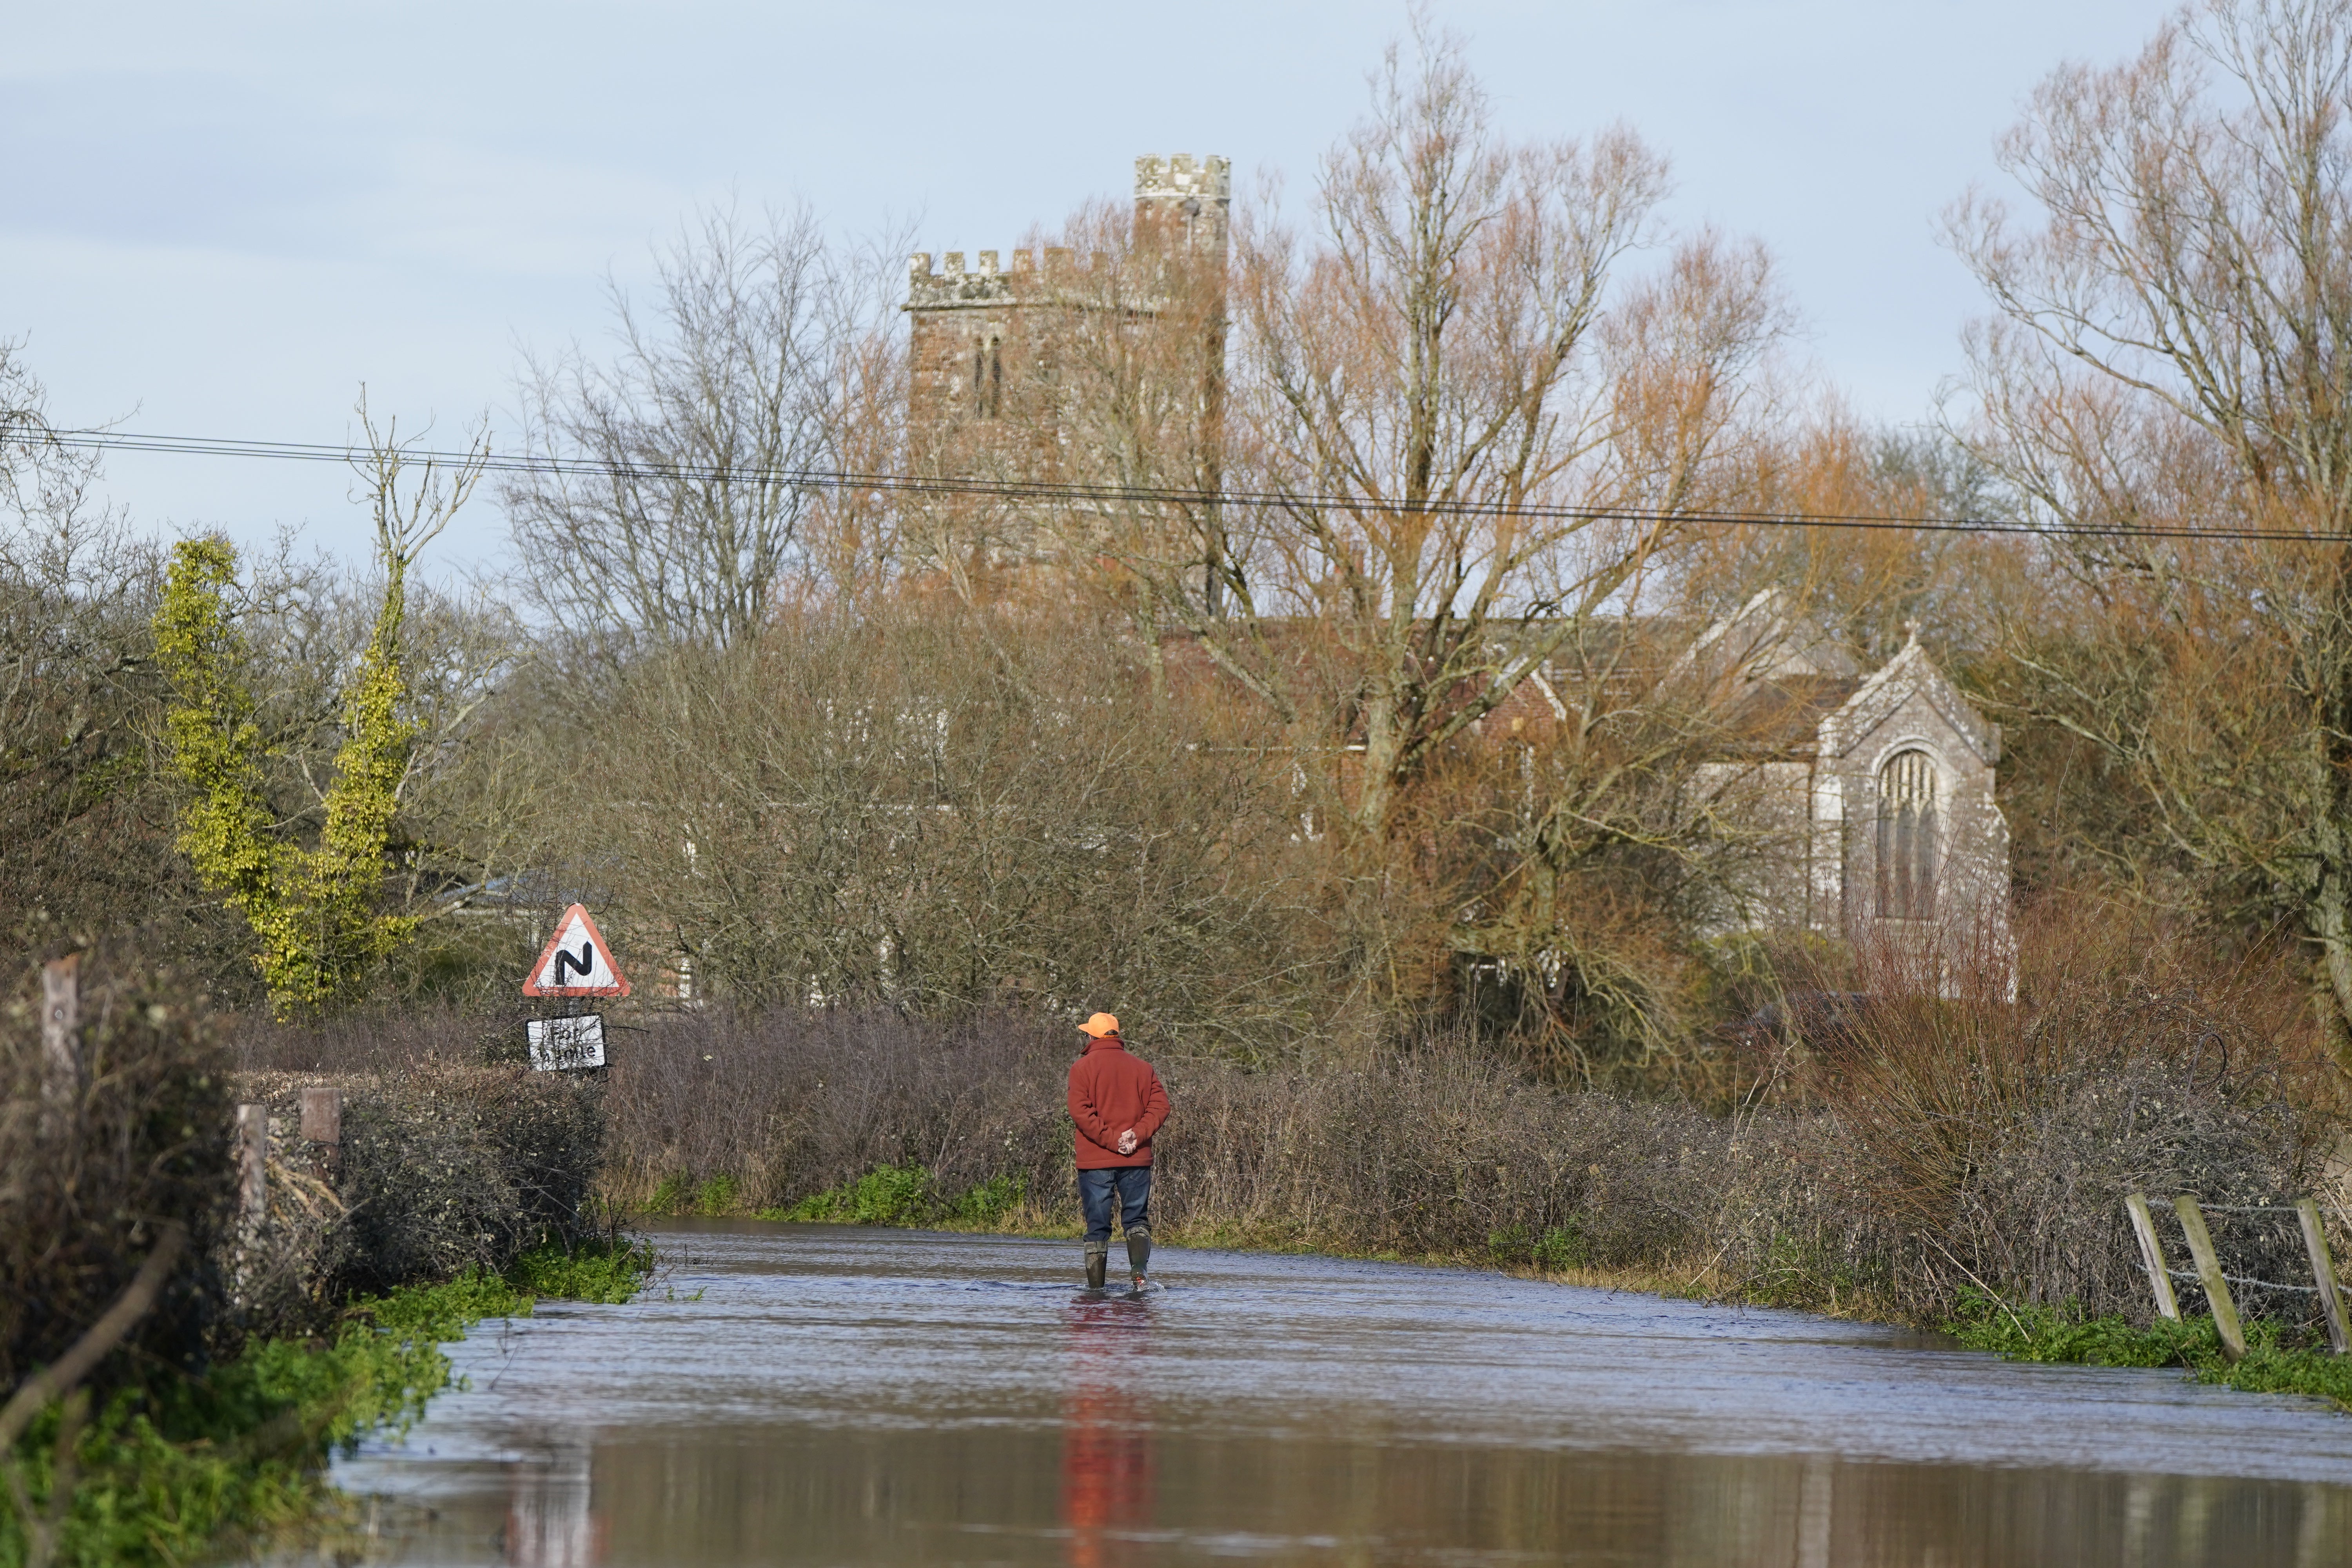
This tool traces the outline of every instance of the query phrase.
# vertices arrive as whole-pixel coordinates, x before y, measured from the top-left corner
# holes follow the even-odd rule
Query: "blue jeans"
[[[1123,1231],[1149,1230],[1148,1208],[1151,1178],[1150,1165],[1078,1170],[1077,1174],[1079,1199],[1087,1226],[1086,1240],[1088,1245],[1108,1245],[1111,1233],[1115,1196]]]

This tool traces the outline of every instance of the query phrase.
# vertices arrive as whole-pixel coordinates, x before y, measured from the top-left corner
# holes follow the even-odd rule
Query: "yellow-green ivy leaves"
[[[184,541],[173,552],[154,626],[159,660],[173,689],[164,728],[173,770],[191,791],[178,842],[205,883],[244,918],[256,938],[255,962],[280,1016],[324,1009],[354,994],[369,971],[412,933],[415,919],[380,911],[386,851],[415,728],[400,713],[407,691],[397,648],[404,610],[404,559],[392,555],[376,626],[342,702],[344,738],[324,800],[324,825],[315,849],[294,842],[269,805],[262,776],[263,748],[252,698],[239,678],[246,647],[228,604],[237,563],[234,547],[217,536]]]

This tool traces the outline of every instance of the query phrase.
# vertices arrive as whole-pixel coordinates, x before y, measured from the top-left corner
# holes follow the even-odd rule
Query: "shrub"
[[[1996,1289],[2006,1300],[2146,1319],[2153,1309],[2121,1199],[2130,1192],[2196,1194],[2210,1205],[2266,1205],[2310,1190],[2330,1077],[2298,1027],[2298,998],[2257,975],[2210,972],[2163,931],[2091,910],[2042,908],[2020,921],[2012,1001],[2004,954],[1960,972],[1946,995],[1898,969],[1918,953],[1860,953],[1857,972],[1822,984],[1843,998],[1821,1030],[1790,1029],[1769,1044],[1767,1111],[1746,1122],[1733,1150],[1726,1255],[1740,1274],[1816,1300],[1829,1289],[1864,1289],[1903,1314],[1929,1322],[1949,1316],[1965,1290]],[[2215,1215],[2214,1228],[2238,1272],[2292,1282],[2305,1268],[2294,1227]],[[2247,1303],[2257,1315],[2290,1309],[2284,1297]]]
[[[12,1388],[35,1368],[58,1358],[124,1289],[168,1223],[184,1226],[192,1237],[155,1307],[137,1327],[116,1364],[140,1359],[184,1366],[200,1360],[226,1305],[218,1260],[233,1199],[227,1058],[201,1004],[166,976],[144,972],[110,947],[89,954],[80,968],[79,1078],[51,1100],[42,1042],[39,968],[19,968],[0,1012],[0,1076],[7,1096],[0,1112],[0,1387]]]
[[[1580,1222],[1572,1219],[1566,1225],[1533,1236],[1523,1225],[1495,1231],[1488,1239],[1488,1250],[1498,1263],[1527,1265],[1546,1271],[1559,1272],[1584,1268],[1591,1261]]]
[[[1833,953],[1795,943],[1780,1005],[1742,1042],[1738,1114],[1546,1084],[1472,1038],[1435,1033],[1319,1070],[1180,1055],[1138,1038],[1169,1086],[1176,1114],[1156,1142],[1155,1221],[1164,1237],[1672,1276],[1754,1300],[1945,1321],[1965,1290],[2144,1321],[2150,1309],[2121,1200],[2127,1192],[2194,1192],[2215,1205],[2266,1203],[2310,1190],[2333,1111],[2331,1067],[2314,1049],[2300,992],[2271,971],[2212,972],[2163,931],[2084,907],[2027,911],[2012,951],[1936,955],[1941,973],[1917,973],[1918,953]],[[885,1011],[782,1009],[662,1017],[613,1043],[604,1193],[625,1208],[755,1213],[871,1224],[1075,1224],[1070,1133],[1062,1094],[1078,1037],[1054,1018],[997,1011],[941,1022]],[[2215,1212],[2214,1231],[2235,1272],[2293,1282],[2303,1270],[2293,1223]],[[2293,1335],[2308,1315],[2307,1299],[2254,1291],[2242,1306]],[[384,1044],[352,1035],[353,1060],[381,1060]],[[451,1022],[443,1036],[463,1043],[489,1026]]]
[[[962,1225],[983,1227],[994,1226],[1018,1209],[1026,1199],[1026,1184],[1018,1176],[1001,1173],[970,1188],[949,1206],[950,1217]]]
[[[1065,1186],[1068,1133],[1061,1099],[1076,1032],[1021,1014],[981,1014],[942,1026],[877,1012],[784,1010],[746,1015],[711,1014],[661,1018],[646,1031],[620,1034],[611,1047],[606,1193],[626,1208],[676,1214],[724,1194],[723,1207],[753,1212],[787,1207],[813,1194],[846,1187],[883,1166],[927,1170],[945,1194],[959,1194],[1003,1174],[1034,1194]]]
[[[349,1295],[452,1278],[470,1268],[502,1270],[522,1251],[546,1243],[570,1247],[601,1236],[604,1220],[591,1194],[602,1158],[604,1084],[581,1076],[534,1072],[516,1065],[462,1066],[436,1058],[375,1073],[334,1076],[344,1093],[342,1142],[331,1187],[338,1219],[331,1237],[302,1252],[302,1227],[286,1202],[273,1196],[272,1232],[281,1251],[280,1274],[300,1274],[305,1299],[324,1309]],[[268,1106],[285,1174],[272,1185],[280,1194],[299,1192],[299,1172],[317,1152],[300,1148],[294,1138],[300,1087],[320,1074],[248,1074],[239,1091]]]
[[[782,1212],[781,1217],[793,1221],[877,1226],[915,1225],[935,1218],[941,1211],[931,1173],[920,1167],[900,1167],[885,1165],[847,1184],[810,1195]]]
[[[608,1304],[622,1304],[633,1299],[657,1264],[651,1244],[639,1239],[615,1237],[570,1247],[549,1245],[521,1254],[506,1268],[505,1280],[514,1288],[530,1295]]]

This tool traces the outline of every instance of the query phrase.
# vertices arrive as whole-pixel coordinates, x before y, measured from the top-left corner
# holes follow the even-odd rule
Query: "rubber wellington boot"
[[[1126,1243],[1135,1289],[1139,1291],[1147,1285],[1147,1267],[1150,1253],[1150,1237],[1148,1229],[1139,1227],[1126,1231]]]
[[[1088,1289],[1102,1289],[1106,1284],[1108,1243],[1087,1245],[1085,1253],[1086,1277]]]

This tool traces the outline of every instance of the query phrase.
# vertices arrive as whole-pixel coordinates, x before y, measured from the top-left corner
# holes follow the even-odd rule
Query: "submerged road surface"
[[[536,1319],[484,1326],[453,1352],[471,1387],[442,1394],[404,1445],[376,1445],[336,1469],[346,1489],[387,1498],[395,1562],[522,1564],[1064,1563],[1084,1568],[1213,1562],[1815,1565],[2323,1565],[2352,1563],[2352,1420],[2316,1402],[2201,1388],[2169,1373],[2011,1364],[1885,1329],[1398,1265],[1164,1250],[1154,1268],[1170,1289],[1140,1300],[1084,1296],[1075,1243],[712,1221],[665,1227],[656,1239],[681,1266],[654,1299],[621,1308],[546,1303]]]

